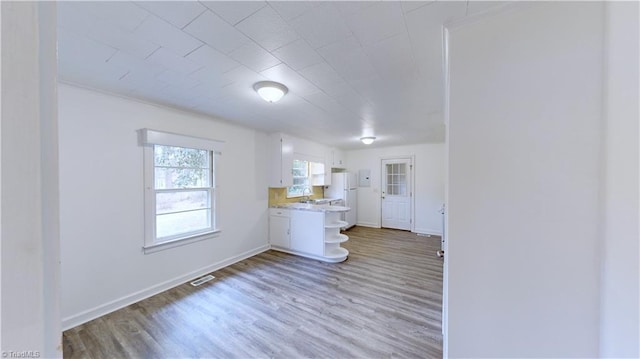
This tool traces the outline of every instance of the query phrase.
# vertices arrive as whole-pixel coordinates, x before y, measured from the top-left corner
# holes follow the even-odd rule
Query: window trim
[[[217,237],[222,230],[218,227],[217,214],[217,193],[216,178],[218,158],[223,142],[214,140],[146,129],[140,129],[139,134],[139,143],[143,146],[144,190],[144,238],[143,253],[147,254],[204,240]],[[211,215],[212,227],[200,232],[192,232],[184,236],[158,242],[156,235],[156,191],[154,182],[155,172],[154,145],[172,146],[197,149],[210,151],[211,171],[211,187],[206,187],[211,193]]]

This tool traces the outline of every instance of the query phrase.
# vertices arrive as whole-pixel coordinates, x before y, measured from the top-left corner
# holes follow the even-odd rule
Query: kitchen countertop
[[[285,203],[273,205],[269,208],[278,208],[300,210],[312,211],[323,212],[345,212],[350,211],[350,207],[340,206],[333,206],[325,204],[320,205],[301,203]]]

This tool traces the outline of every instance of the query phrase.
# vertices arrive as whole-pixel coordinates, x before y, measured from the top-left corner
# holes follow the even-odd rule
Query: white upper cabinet
[[[326,167],[330,169],[331,168],[339,168],[343,169],[346,168],[346,162],[344,157],[344,153],[342,150],[335,148],[328,148],[325,154],[325,159]],[[331,172],[332,171],[328,171],[330,176]]]
[[[322,145],[318,143],[303,139],[292,137],[294,146],[295,159],[304,160],[310,162],[323,162],[324,154],[326,150],[326,146]]]
[[[334,148],[334,157],[333,161],[334,161],[333,167],[340,168],[346,168],[346,161],[344,156],[344,152],[342,150]]]
[[[306,161],[311,164],[310,171],[311,184],[315,186],[329,185],[331,177],[331,164],[326,163],[326,156],[327,150],[326,146],[307,140],[298,138],[281,133],[274,133],[270,135],[270,145],[269,154],[271,161],[269,187],[289,187],[293,185],[293,159],[297,160]]]
[[[293,163],[293,143],[291,137],[281,133],[275,133],[270,136],[270,154],[271,160],[270,183],[270,187],[288,187],[293,185],[292,167]]]
[[[325,167],[325,163],[315,162],[309,162],[309,168],[310,182],[312,186],[320,186],[327,185],[325,182],[326,176]]]

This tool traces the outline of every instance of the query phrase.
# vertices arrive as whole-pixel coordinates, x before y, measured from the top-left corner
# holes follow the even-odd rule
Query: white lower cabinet
[[[270,208],[270,242],[273,249],[328,262],[341,262],[347,259],[349,252],[339,244],[348,240],[348,236],[340,233],[340,228],[345,226],[346,222],[340,220],[340,212],[307,211],[303,210],[286,210]]]
[[[294,210],[291,213],[291,244],[290,248],[295,251],[306,253],[318,256],[322,256],[324,252],[323,249],[323,230],[317,230],[323,228],[324,220],[324,213],[322,212]]]
[[[271,245],[283,248],[290,248],[290,210],[282,209],[270,209],[269,226],[269,239]]]

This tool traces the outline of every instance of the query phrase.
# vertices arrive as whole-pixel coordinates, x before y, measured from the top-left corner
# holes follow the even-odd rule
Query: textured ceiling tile
[[[401,4],[402,9],[404,13],[407,13],[415,10],[422,7],[430,4],[434,2],[436,0],[428,0],[426,1],[402,1]]]
[[[374,1],[337,1],[334,5],[342,15],[346,17],[358,12],[365,10],[367,8],[372,6],[377,3]]]
[[[442,61],[442,23],[450,19],[463,17],[467,11],[467,2],[321,2],[206,2],[207,9],[199,2],[175,2],[170,3],[86,2],[58,2],[59,74],[61,80],[226,119],[241,125],[272,131],[286,131],[297,137],[313,134],[314,140],[348,148],[360,148],[359,136],[369,133],[379,138],[375,145],[394,145],[416,141],[442,141],[444,131],[432,123],[442,121],[443,86]],[[266,103],[253,91],[253,84],[263,80],[276,80],[290,87],[290,93],[277,104]],[[484,4],[469,4],[469,11],[482,11]],[[403,16],[403,26],[399,26],[398,15]]]
[[[349,37],[340,41],[318,49],[318,51],[326,60],[345,80],[350,81],[373,76],[376,72],[369,60],[363,49],[354,37]]]
[[[175,26],[181,29],[205,11],[206,9],[203,5],[195,1],[140,1],[135,3],[153,14],[161,18]]]
[[[374,5],[357,12],[347,18],[348,25],[363,46],[381,40],[382,40],[406,31],[403,15],[399,2],[379,2]]]
[[[69,2],[61,2],[58,6],[58,22],[61,28],[96,41],[109,46],[138,56],[143,58],[147,56],[157,49],[159,45],[137,37],[108,21],[90,14],[81,12]]]
[[[279,59],[295,70],[299,70],[322,62],[322,58],[312,47],[308,45],[306,41],[302,39],[299,39],[283,46],[272,52]]]
[[[299,73],[311,82],[315,84],[319,88],[324,90],[328,90],[334,86],[342,85],[346,85],[346,83],[342,77],[329,65],[325,61],[317,64],[307,67],[299,71]]]
[[[299,74],[290,68],[285,64],[281,64],[261,72],[260,74],[272,81],[280,82],[287,86],[291,92],[300,96],[320,91],[315,85],[314,85]]]
[[[223,19],[233,26],[244,19],[267,5],[265,2],[261,1],[202,1],[200,2],[217,14]]]
[[[242,64],[255,71],[258,72],[265,70],[281,63],[281,61],[259,46],[254,43],[250,42],[235,50],[230,55],[230,57]]]
[[[154,43],[170,49],[178,55],[183,56],[191,52],[202,45],[203,43],[195,38],[187,34],[165,21],[160,19],[155,16],[150,16],[134,31],[133,36],[138,36]]]
[[[58,46],[58,53],[59,61],[66,63],[76,64],[91,63],[104,63],[116,53],[117,49],[103,44],[67,30],[59,29],[57,34],[59,43]]]
[[[206,11],[200,16],[183,29],[185,31],[200,40],[208,44],[214,48],[226,54],[228,54],[246,43],[250,41],[246,36],[232,26],[210,11]]]
[[[184,75],[187,75],[197,70],[202,67],[202,66],[191,61],[183,57],[177,55],[171,51],[165,48],[161,48],[146,59],[149,63],[160,65]]]
[[[278,12],[283,19],[287,21],[291,20],[301,15],[305,12],[310,10],[313,8],[313,4],[308,1],[272,1],[268,4]]]
[[[343,113],[347,110],[345,107],[323,92],[318,92],[304,96],[305,99],[312,104],[317,107],[332,115],[337,114]]]
[[[242,65],[235,68],[224,73],[225,77],[229,79],[233,80],[233,83],[239,83],[243,86],[246,86],[252,89],[253,84],[258,81],[269,80],[261,74],[254,71]]]
[[[357,93],[351,86],[347,85],[343,85],[341,86],[335,86],[329,94],[331,97],[341,104],[346,108],[358,115],[366,111],[371,105],[368,101]]]
[[[220,88],[232,83],[234,80],[228,76],[214,68],[208,67],[204,67],[188,75],[190,78],[194,78],[210,87],[218,87]]]
[[[499,7],[507,5],[510,1],[468,1],[466,15],[470,15],[489,10]]]
[[[91,14],[99,18],[107,20],[111,22],[115,25],[130,32],[134,31],[144,20],[150,13],[130,2],[110,1],[98,1],[94,2],[86,1],[79,1],[77,2],[71,2],[70,6],[74,7],[80,11],[86,13]]]
[[[108,60],[108,61],[112,66],[116,66],[136,73],[142,74],[146,76],[153,77],[166,70],[166,67],[158,64],[152,64],[148,62],[143,59],[127,53],[125,52],[119,51]]]
[[[312,47],[316,49],[348,37],[352,35],[352,33],[345,23],[342,17],[330,1],[313,8],[292,20],[291,25],[301,37],[305,38]]]
[[[221,72],[227,71],[239,66],[238,62],[226,55],[208,45],[204,45],[190,53],[186,58],[201,65],[216,69]]]
[[[381,76],[388,79],[401,78],[412,78],[418,75],[417,67],[413,58],[413,54],[411,42],[407,34],[404,33],[375,43],[365,47],[365,51],[374,67]]]
[[[186,77],[179,73],[171,70],[166,70],[156,76],[156,80],[170,85],[175,88],[185,89],[189,89],[194,87],[200,84],[199,79],[194,78],[190,77]]]
[[[297,39],[298,35],[271,7],[266,6],[243,20],[234,26],[268,51],[272,51]]]

